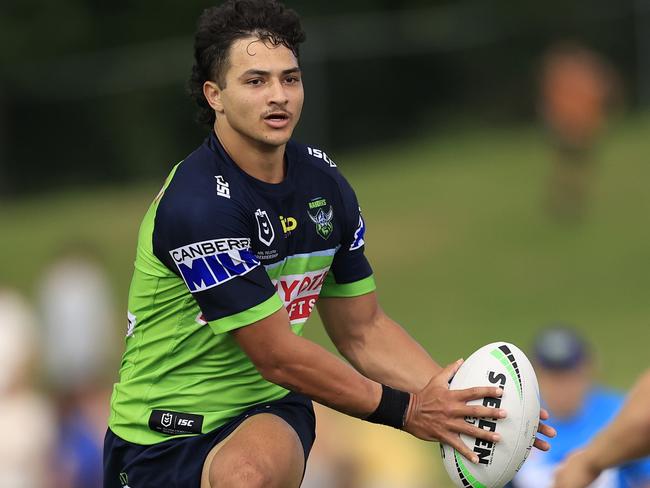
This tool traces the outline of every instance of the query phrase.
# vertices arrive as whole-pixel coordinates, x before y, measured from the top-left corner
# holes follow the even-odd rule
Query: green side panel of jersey
[[[210,432],[256,403],[283,398],[289,391],[262,378],[250,360],[238,346],[229,333],[214,334],[213,325],[200,320],[201,311],[182,279],[168,269],[153,253],[152,235],[160,194],[146,213],[140,229],[134,273],[130,289],[128,302],[130,327],[120,369],[119,382],[114,385],[109,426],[116,435],[130,442],[146,445],[165,441],[171,437],[148,428],[148,421],[152,410],[157,409],[196,414],[204,416],[202,432]],[[268,315],[283,305],[275,294],[274,299],[263,302],[255,312]],[[247,315],[246,320],[260,320],[252,315]],[[226,317],[231,326],[237,319]],[[294,327],[294,332],[301,333],[301,327]],[[242,324],[243,315],[238,320]]]
[[[333,274],[329,273],[323,285],[320,296],[324,298],[347,297],[353,297],[362,295],[374,291],[376,287],[375,281],[372,275],[356,282],[341,284],[336,283]]]

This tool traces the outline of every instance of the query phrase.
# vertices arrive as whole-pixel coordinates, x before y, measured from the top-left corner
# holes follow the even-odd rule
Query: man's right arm
[[[602,471],[610,467],[645,456],[650,454],[650,370],[648,370],[635,385],[620,412],[610,424],[603,430],[583,449],[578,451],[569,457],[557,470],[554,488],[584,488],[600,475]]]
[[[264,319],[231,332],[236,341],[266,380],[303,394],[327,406],[352,416],[366,418],[376,410],[382,397],[382,385],[363,376],[346,363],[316,344],[293,333],[290,327],[286,310],[282,308]],[[464,421],[465,417],[486,417],[499,418],[504,415],[496,409],[466,405],[467,401],[488,396],[498,396],[502,393],[498,388],[486,387],[452,391],[447,388],[447,382],[460,365],[459,361],[444,369],[421,392],[411,395],[406,422],[402,429],[422,439],[442,441],[452,446],[472,462],[476,455],[460,440],[459,433],[491,441],[499,440],[495,434],[473,426]]]

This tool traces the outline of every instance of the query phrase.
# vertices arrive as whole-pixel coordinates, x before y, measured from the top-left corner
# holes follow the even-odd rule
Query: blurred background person
[[[102,449],[107,420],[111,383],[106,373],[108,364],[115,359],[115,338],[114,303],[105,270],[92,247],[79,243],[64,246],[45,269],[38,286],[39,309],[45,342],[44,355],[46,378],[56,400],[59,427],[56,463],[60,479],[60,486],[79,488],[102,486]]]
[[[624,462],[628,462],[637,458],[650,455],[650,370],[647,370],[636,383],[619,414],[584,448],[571,455],[556,471],[553,488],[583,488],[599,476],[603,470]]]
[[[541,331],[533,345],[532,358],[539,383],[541,397],[551,416],[551,420],[558,433],[554,441],[552,450],[546,453],[532,452],[528,459],[513,481],[514,488],[544,488],[552,486],[554,471],[570,454],[586,445],[616,414],[624,402],[624,395],[598,385],[594,380],[595,359],[586,341],[574,329],[564,326],[554,326]],[[644,459],[623,466],[605,470],[590,487],[595,488],[650,488],[650,459]]]
[[[56,429],[55,416],[49,401],[36,388],[35,369],[41,346],[32,309],[20,295],[12,290],[0,288],[0,488],[55,488],[57,484],[53,476]]]
[[[605,128],[617,90],[617,77],[615,71],[601,55],[578,43],[564,42],[552,46],[543,57],[540,84],[540,108],[542,117],[551,135],[555,152],[548,191],[548,204],[553,215],[559,218],[572,220],[582,216],[588,203],[595,167],[595,146]]]

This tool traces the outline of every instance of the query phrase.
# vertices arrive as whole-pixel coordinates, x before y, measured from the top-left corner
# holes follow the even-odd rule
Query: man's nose
[[[271,85],[270,89],[269,104],[287,105],[288,101],[288,98],[286,90],[284,86],[280,80],[274,80]]]

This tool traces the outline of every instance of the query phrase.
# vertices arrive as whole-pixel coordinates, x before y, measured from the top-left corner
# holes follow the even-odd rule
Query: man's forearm
[[[380,310],[372,323],[365,327],[363,333],[358,335],[345,346],[340,348],[341,352],[355,368],[371,379],[406,391],[417,392],[424,388],[433,376],[442,369],[417,342],[400,326]]]
[[[375,410],[380,400],[382,388],[380,384],[365,377],[337,357],[318,345],[308,340],[295,336],[294,342],[290,356],[285,356],[274,366],[267,370],[266,379],[289,389],[306,395],[320,403],[347,414],[362,418],[366,417]]]
[[[262,334],[252,335],[248,333],[256,326],[250,326],[237,332],[237,334],[249,334],[245,342],[238,340],[254,363],[262,376],[269,381],[296,392],[302,393],[320,403],[352,416],[365,418],[377,408],[382,394],[381,384],[365,377],[343,361],[315,343],[293,334],[287,326],[276,329],[273,346],[269,346],[270,340]]]

